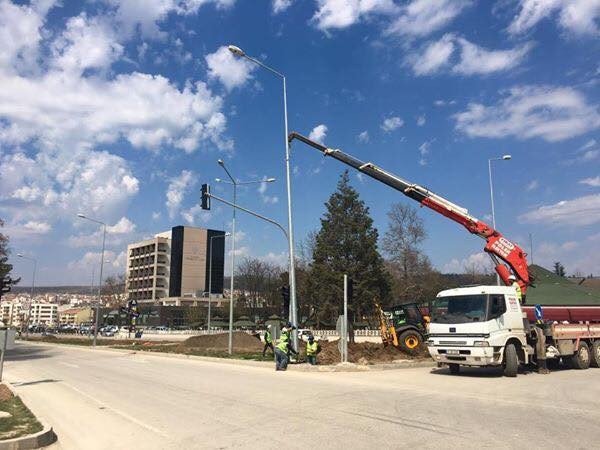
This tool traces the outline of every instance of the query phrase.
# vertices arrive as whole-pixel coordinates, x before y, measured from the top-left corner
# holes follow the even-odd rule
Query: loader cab
[[[399,330],[411,326],[425,332],[426,324],[420,309],[416,303],[408,303],[394,306],[385,311],[386,314],[391,321],[396,330]]]

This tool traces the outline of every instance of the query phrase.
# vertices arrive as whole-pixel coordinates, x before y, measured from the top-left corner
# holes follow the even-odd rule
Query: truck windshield
[[[457,324],[475,322],[481,322],[486,320],[487,302],[487,295],[481,294],[479,295],[468,295],[441,297],[434,300],[432,311],[432,322],[439,323]]]

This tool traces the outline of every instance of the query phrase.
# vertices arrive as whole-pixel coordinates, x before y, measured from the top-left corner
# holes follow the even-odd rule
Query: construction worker
[[[517,298],[520,304],[523,303],[523,299],[522,292],[521,288],[514,275],[510,275],[508,278],[509,281],[511,281],[511,286],[515,289]]]
[[[264,357],[267,349],[270,349],[274,354],[273,339],[272,341],[271,327],[273,327],[269,324],[266,329],[264,336],[264,340],[265,342],[264,347],[262,352],[262,356]]]
[[[282,333],[278,343],[275,349],[276,363],[276,370],[286,371],[289,360],[289,352],[296,354],[298,353],[292,348],[290,335],[291,331],[286,327],[282,328]]]
[[[308,336],[308,341],[306,347],[306,354],[307,362],[312,365],[317,365],[317,355],[321,350],[321,349],[317,341],[316,342],[312,334]]]

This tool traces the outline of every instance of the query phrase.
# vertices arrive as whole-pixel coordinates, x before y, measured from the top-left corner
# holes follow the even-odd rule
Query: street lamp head
[[[222,159],[218,159],[217,162],[219,165],[224,166],[224,161]]]
[[[223,235],[226,236],[231,236],[231,233],[229,232],[227,232]]]
[[[78,212],[77,217],[82,218],[86,218],[86,216],[84,214],[80,213],[79,214]]]
[[[245,56],[245,52],[240,48],[234,45],[229,45],[228,48],[228,50],[236,56],[243,57]]]
[[[23,254],[19,253],[18,252],[17,256],[22,258],[25,256]]]
[[[505,160],[509,160],[511,159],[511,155],[507,154],[505,155],[503,155],[502,159]]]
[[[218,182],[219,183],[223,181],[223,180],[219,178],[215,178],[215,182]]]
[[[269,182],[274,182],[277,180],[274,178],[268,178],[264,181]]]

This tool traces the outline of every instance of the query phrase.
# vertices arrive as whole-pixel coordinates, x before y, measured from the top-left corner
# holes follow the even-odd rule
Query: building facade
[[[195,303],[208,294],[209,283],[213,294],[223,294],[224,260],[224,232],[193,227],[177,226],[168,231],[158,234],[153,238],[129,245],[127,251],[128,258],[126,282],[126,289],[129,300],[135,300],[139,303],[148,303],[168,305],[177,305]],[[218,237],[212,240],[212,256],[210,252],[211,237]]]
[[[86,307],[82,308],[72,308],[64,310],[59,312],[59,321],[61,325],[78,325],[83,323],[92,321],[93,317],[92,311],[91,307]]]
[[[31,314],[29,322],[30,324],[39,325],[45,325],[52,326],[58,324],[58,304],[52,303],[33,303],[30,308],[30,314]]]

